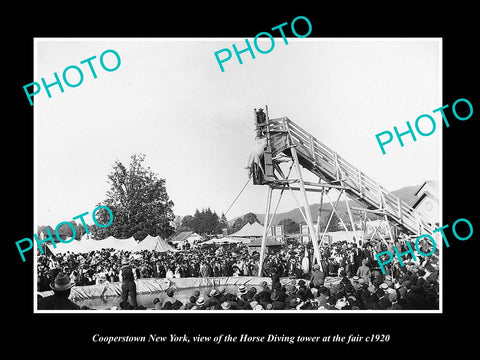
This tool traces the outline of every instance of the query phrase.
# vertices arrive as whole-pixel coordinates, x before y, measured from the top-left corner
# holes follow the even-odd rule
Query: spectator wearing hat
[[[38,300],[37,305],[38,310],[78,310],[81,308],[79,306],[68,299],[72,288],[74,284],[70,279],[68,275],[60,272],[55,278],[54,283],[50,284],[50,288],[53,290],[53,295],[47,296],[42,298]]]
[[[199,296],[200,298],[200,290],[196,289],[195,289],[192,296],[194,296],[196,299],[195,298],[195,302],[197,298],[198,299]]]
[[[271,295],[272,305],[272,310],[281,310],[285,309],[285,302],[281,301],[280,302],[279,295],[277,292],[278,291],[273,291]]]
[[[298,299],[293,297],[294,298],[290,298],[286,304],[288,305],[288,309],[291,310],[297,309],[296,308],[299,303]]]
[[[316,287],[324,285],[325,273],[320,270],[320,265],[318,264],[314,264],[312,269],[312,273],[310,279],[310,280],[313,284]]]
[[[220,293],[216,290],[218,289],[212,289],[209,294],[208,297],[209,298],[205,300],[205,307],[208,308],[215,309],[219,309],[222,302],[219,299]]]
[[[160,300],[157,296],[157,298],[154,298],[153,302],[154,306],[154,310],[160,310],[162,309]]]
[[[295,299],[299,296],[297,295],[298,291],[298,288],[294,285],[293,284],[286,287],[286,295],[287,295],[284,301],[287,306],[289,306],[291,299]]]
[[[280,280],[281,274],[278,268],[279,267],[273,266],[270,269],[271,278],[272,282],[272,289],[274,289],[276,285],[276,284],[280,284]]]
[[[196,301],[195,306],[191,309],[201,310],[205,310],[205,300],[203,296],[200,296]]]
[[[380,286],[384,281],[382,273],[379,270],[375,269],[371,271],[371,273],[372,283],[377,286]]]
[[[377,303],[380,310],[385,310],[389,308],[392,304],[390,300],[389,299],[389,293],[386,291],[388,287],[385,283],[382,283],[380,288],[378,289],[377,293],[379,298]]]
[[[365,264],[368,262],[367,259],[364,258],[362,261],[362,265],[357,269],[357,271],[356,275],[365,280],[365,282],[369,283],[370,281],[371,275],[371,271],[369,267]]]
[[[251,301],[256,299],[257,291],[257,290],[253,285],[247,292],[245,295],[248,300]]]
[[[266,306],[266,304],[271,303],[271,294],[273,292],[269,289],[266,281],[262,281],[260,285],[261,289],[257,294],[257,300],[264,306]]]
[[[302,279],[298,281],[299,291],[302,290],[302,295],[305,300],[310,299],[312,299],[312,301],[315,297],[311,290],[310,286],[314,285],[312,283],[311,281],[308,287],[306,281]],[[314,288],[315,290],[317,289],[315,288]]]
[[[122,286],[122,302],[128,302],[128,297],[130,296],[132,303],[133,307],[137,306],[137,297],[135,280],[135,276],[130,263],[127,258],[124,257],[122,260],[121,276]]]
[[[250,310],[250,308],[249,303],[237,297],[235,304],[236,309],[239,310]],[[232,306],[233,308],[233,305]]]
[[[388,296],[391,303],[391,306],[386,310],[402,310],[402,306],[398,303],[398,297],[396,293],[389,293]]]
[[[175,310],[184,310],[185,308],[184,304],[180,301],[177,299],[178,300],[174,300],[176,301],[172,303],[172,309]]]
[[[224,301],[221,305],[221,309],[224,310],[230,310],[232,306],[230,302],[226,301]]]
[[[166,293],[167,297],[163,300],[162,304],[162,308],[164,308],[167,302],[171,302],[172,304],[177,300],[174,297],[174,290],[172,289],[168,289]]]
[[[319,289],[319,295],[316,300],[318,307],[326,307],[327,303],[327,300],[330,294],[330,292],[328,288],[324,286],[320,286]]]
[[[256,301],[254,300],[252,301],[251,302],[250,300],[249,305],[252,310],[258,305],[260,304]]]
[[[189,300],[185,305],[185,310],[191,310],[193,306],[195,306],[196,305],[197,297],[196,297],[192,295],[193,296],[190,296]]]
[[[246,297],[247,291],[247,289],[245,285],[242,284],[238,286],[238,293],[237,297],[245,302],[249,301],[248,300],[247,295]]]

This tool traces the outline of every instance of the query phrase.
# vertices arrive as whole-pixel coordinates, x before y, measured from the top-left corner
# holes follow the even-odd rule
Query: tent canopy
[[[158,252],[165,252],[169,251],[173,252],[177,252],[178,250],[174,248],[170,245],[163,239],[159,236],[154,237],[150,235],[146,235],[148,236],[138,244],[132,251],[134,252],[146,250],[152,251],[154,250]]]
[[[171,251],[175,252],[178,251],[166,243],[166,241],[159,236],[155,237],[148,235],[144,240],[139,243],[137,243],[133,237],[126,239],[118,239],[112,236],[102,240],[96,240],[85,238],[79,241],[75,240],[68,243],[56,243],[54,248],[52,244],[47,245],[50,251],[55,255],[68,252],[73,253],[86,253],[103,249],[113,249],[133,252],[145,250],[153,250],[161,252]]]
[[[246,237],[250,238],[263,237],[264,226],[256,222],[252,223],[254,224],[247,223],[239,230],[233,234],[229,235],[229,237]]]

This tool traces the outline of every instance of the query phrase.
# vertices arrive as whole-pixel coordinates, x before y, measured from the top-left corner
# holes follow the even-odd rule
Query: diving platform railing
[[[298,161],[301,166],[332,186],[341,186],[349,197],[358,201],[368,210],[376,213],[382,216],[386,215],[388,219],[409,235],[432,234],[434,224],[430,224],[421,217],[416,210],[368,176],[362,171],[350,163],[341,156],[321,142],[308,132],[286,117],[267,120],[265,135],[267,139],[265,155],[265,183],[275,188],[282,182],[274,173],[276,158],[282,154],[292,156],[292,147],[296,150]]]

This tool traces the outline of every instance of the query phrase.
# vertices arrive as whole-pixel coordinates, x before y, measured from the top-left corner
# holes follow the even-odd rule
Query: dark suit
[[[363,249],[362,252],[362,260],[364,259],[368,259],[368,263],[367,264],[371,263],[373,258],[372,255],[371,251],[368,249]]]
[[[352,273],[356,273],[357,269],[362,265],[363,254],[361,250],[357,248],[353,251],[353,266]]]
[[[134,281],[134,277],[132,269],[130,266],[125,266],[121,269],[122,275],[122,301],[127,303],[129,294],[132,300],[132,305],[137,308],[137,300],[136,285]]]
[[[280,301],[274,301],[272,304],[272,310],[284,310],[285,308],[285,303]]]
[[[381,310],[385,310],[389,308],[392,304],[388,297],[385,295],[378,300],[378,305]]]
[[[401,305],[397,303],[395,303],[391,305],[392,306],[387,309],[388,310],[401,310],[403,309]]]

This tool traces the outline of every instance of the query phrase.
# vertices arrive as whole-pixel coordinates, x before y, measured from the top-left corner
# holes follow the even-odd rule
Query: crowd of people
[[[312,248],[301,244],[285,246],[279,251],[266,255],[262,275],[271,278],[271,284],[263,283],[258,287],[241,285],[232,292],[214,287],[208,295],[202,295],[198,289],[192,292],[188,301],[182,301],[175,296],[175,290],[169,288],[164,299],[156,298],[151,306],[154,310],[239,310],[278,310],[282,309],[330,310],[376,310],[431,310],[439,308],[438,258],[434,256],[423,259],[412,259],[410,255],[403,257],[403,267],[396,260],[385,267],[386,274],[382,274],[374,255],[389,247],[381,242],[367,243],[362,246],[342,241],[321,248],[322,260],[318,265],[315,261]],[[141,278],[163,278],[170,279],[188,277],[254,276],[258,275],[259,253],[249,253],[247,246],[238,245],[233,247],[196,248],[176,253],[162,253],[147,251],[136,253],[106,249],[85,254],[39,255],[37,265],[38,291],[53,290],[57,297],[70,291],[71,287],[122,281],[122,300],[114,309],[146,309],[137,305],[135,280]],[[46,298],[39,299],[39,309],[50,306]],[[331,286],[325,283],[326,277],[335,277],[337,281]],[[399,241],[396,245],[399,249],[406,249],[406,242]],[[75,306],[62,300],[57,306]]]

